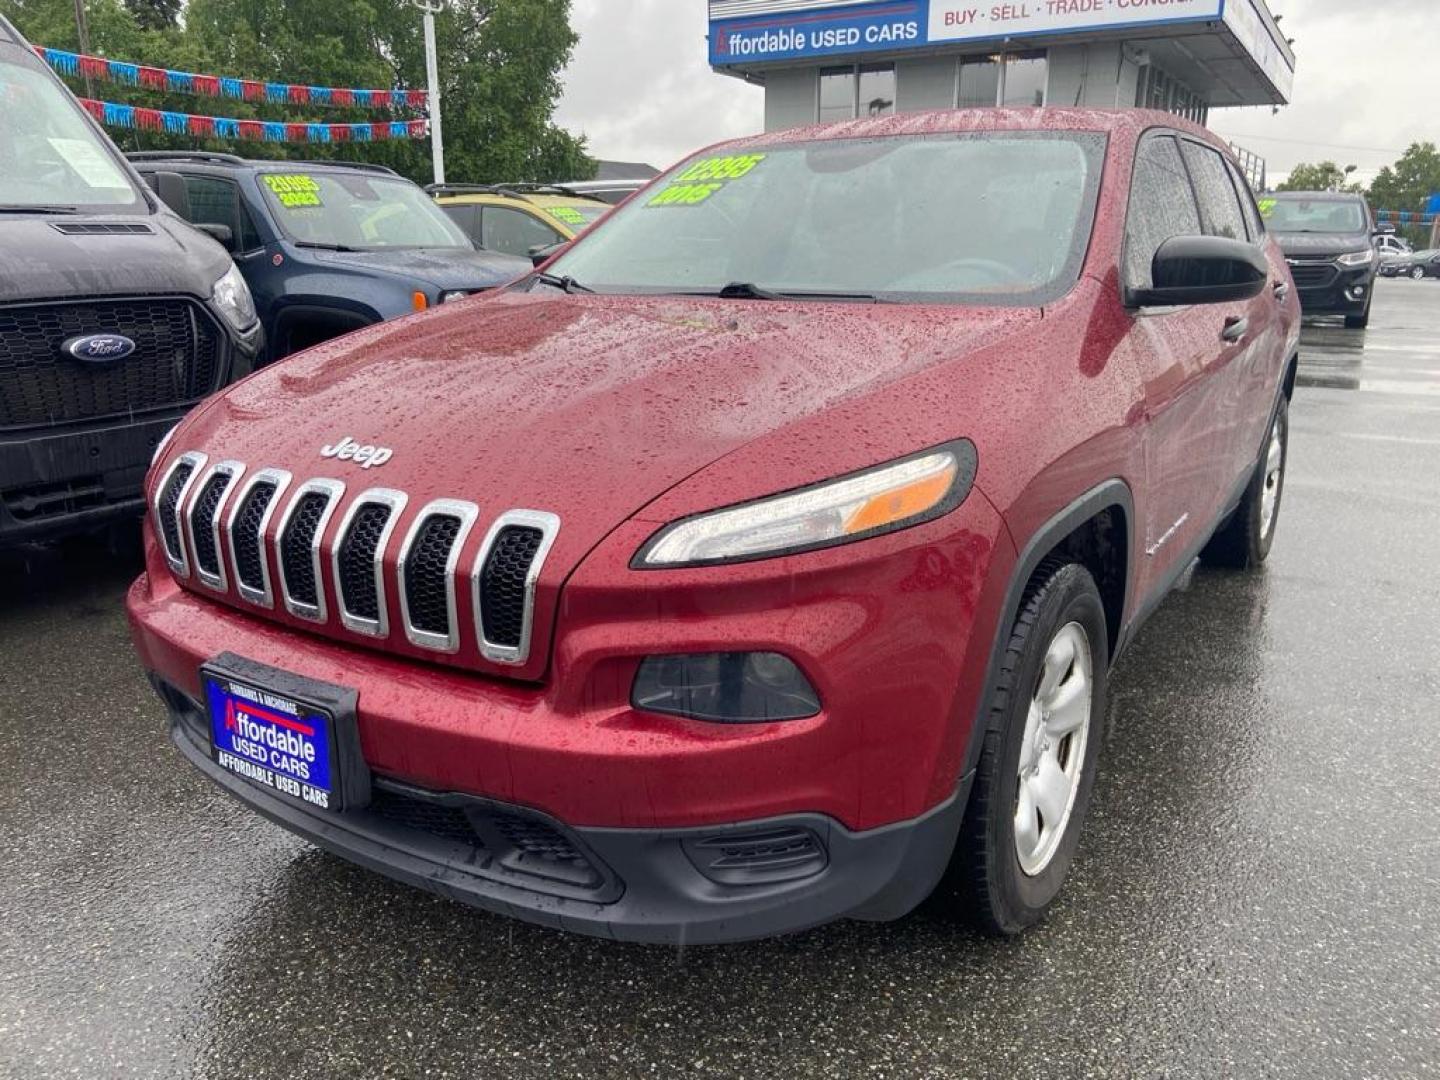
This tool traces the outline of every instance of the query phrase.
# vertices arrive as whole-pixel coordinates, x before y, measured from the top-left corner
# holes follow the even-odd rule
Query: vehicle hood
[[[325,476],[346,483],[346,499],[370,486],[400,489],[411,499],[402,530],[425,503],[444,497],[478,504],[477,535],[507,509],[554,512],[563,522],[540,584],[552,591],[603,537],[669,489],[741,446],[936,364],[949,362],[1041,318],[1039,309],[971,309],[570,295],[506,293],[479,297],[352,333],[264,369],[216,398],[177,432],[169,456],[189,451],[292,472],[297,482]],[[322,458],[321,449],[347,439],[393,452],[382,466],[366,469],[352,461]]]
[[[38,217],[7,215],[0,222],[0,303],[61,298],[73,299],[142,294],[184,294],[207,299],[214,284],[231,266],[230,258],[218,243],[168,214],[105,216],[73,215]],[[142,225],[151,230],[145,234],[65,234],[53,226],[93,225],[99,223]]]
[[[474,250],[446,249],[345,252],[307,251],[318,262],[391,274],[441,290],[490,288],[510,282],[533,268],[530,260],[493,252]]]
[[[1277,232],[1272,233],[1285,255],[1304,258],[1326,258],[1365,250],[1373,246],[1369,232],[1362,231],[1355,233],[1311,233]]]

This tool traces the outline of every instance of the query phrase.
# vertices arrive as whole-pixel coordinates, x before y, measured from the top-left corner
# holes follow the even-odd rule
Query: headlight
[[[1353,267],[1358,267],[1367,265],[1374,261],[1375,253],[1372,249],[1365,251],[1343,254],[1337,260],[1342,266]]]
[[[791,492],[692,517],[667,526],[650,539],[631,563],[636,569],[701,565],[764,558],[844,544],[935,519],[958,506],[969,493],[976,471],[976,452],[969,440],[961,440],[902,460]]]
[[[237,330],[247,329],[256,322],[257,316],[252,296],[237,267],[233,265],[212,287],[212,300],[215,306],[230,324]]]
[[[443,291],[440,295],[439,302],[443,304],[453,301],[465,299],[471,295],[468,291],[462,290]]]

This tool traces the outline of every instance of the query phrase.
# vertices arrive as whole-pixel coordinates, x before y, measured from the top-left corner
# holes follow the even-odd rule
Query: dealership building
[[[1293,89],[1296,56],[1264,0],[1021,0],[1005,3],[941,0],[709,0],[709,59],[715,70],[765,87],[765,128],[775,130],[817,122],[935,108],[1013,106],[1151,107],[1205,122],[1212,108],[1287,104]]]

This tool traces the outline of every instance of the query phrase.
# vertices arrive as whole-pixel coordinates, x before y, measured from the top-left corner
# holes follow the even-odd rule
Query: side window
[[[1258,243],[1266,233],[1250,184],[1234,164],[1227,160],[1226,165],[1238,194],[1241,209],[1250,240]]]
[[[480,206],[473,204],[445,204],[440,207],[452,221],[474,242],[478,243],[480,236]]]
[[[240,201],[237,185],[231,181],[214,177],[186,174],[184,177],[191,209],[190,220],[195,223],[227,225],[234,236],[234,251],[247,251],[262,246],[253,219]]]
[[[1124,268],[1124,279],[1127,289],[1143,289],[1153,286],[1152,267],[1154,255],[1163,242],[1176,236],[1201,234],[1201,225],[1190,182],[1174,138],[1169,136],[1152,136],[1143,141],[1137,153],[1127,223]]]
[[[504,207],[486,206],[483,210],[482,221],[481,246],[490,250],[514,255],[527,256],[533,247],[546,246],[561,242],[563,238],[553,229],[524,212]]]
[[[1182,145],[1186,161],[1190,168],[1199,202],[1205,234],[1240,240],[1247,239],[1246,228],[1238,197],[1222,156],[1218,151],[1184,139]]]

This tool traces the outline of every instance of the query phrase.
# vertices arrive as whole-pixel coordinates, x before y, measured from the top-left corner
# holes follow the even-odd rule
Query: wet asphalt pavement
[[[1440,558],[1440,283],[1382,282],[1370,332],[1311,326],[1292,418],[1292,461],[1276,550],[1264,573],[1238,577],[1199,569],[1148,625],[1113,677],[1110,726],[1080,858],[1055,917],[1020,940],[993,942],[954,925],[936,903],[895,925],[840,924],[780,940],[687,952],[605,943],[491,917],[401,886],[324,855],[239,807],[183,763],[162,731],[161,712],[132,657],[120,603],[136,563],[89,542],[0,560],[0,1075],[7,1077],[1095,1077],[1420,1077],[1440,1074]]]

